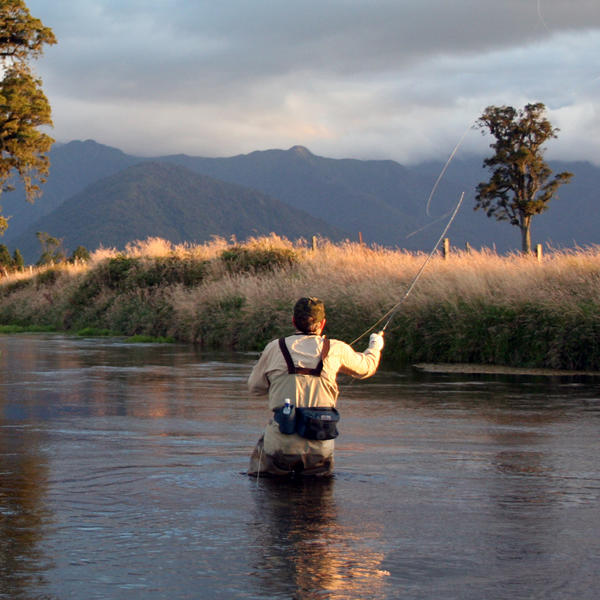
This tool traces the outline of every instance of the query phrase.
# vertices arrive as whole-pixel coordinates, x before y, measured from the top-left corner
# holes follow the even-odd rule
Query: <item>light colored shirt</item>
[[[336,406],[339,393],[338,385],[336,379],[339,372],[361,379],[368,378],[376,372],[380,360],[381,352],[373,348],[368,348],[363,352],[357,352],[343,341],[331,339],[329,353],[325,359],[320,377],[308,375],[289,375],[286,362],[277,340],[271,341],[265,348],[249,377],[248,386],[250,393],[254,395],[269,394],[269,406],[271,410],[283,405],[287,397],[296,406],[309,406],[332,407]],[[289,454],[308,452],[326,455],[333,454],[334,440],[319,441],[307,440],[295,434],[288,435],[279,433],[277,424],[271,421],[265,431],[265,451],[269,453],[279,451]],[[295,334],[286,338],[286,343],[295,367],[316,368],[321,358],[324,337],[315,335]]]

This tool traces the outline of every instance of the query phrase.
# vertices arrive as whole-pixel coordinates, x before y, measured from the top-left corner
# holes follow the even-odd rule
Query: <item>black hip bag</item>
[[[335,439],[339,434],[337,427],[340,417],[339,413],[336,408],[306,407],[298,407],[296,410],[296,417],[295,432],[303,438],[314,440],[326,440]]]
[[[337,427],[340,417],[339,412],[333,407],[329,408],[321,407],[291,407],[291,414],[283,414],[284,406],[274,409],[274,419],[279,425],[280,432],[286,434],[295,433],[307,439],[324,441],[336,438],[339,434]],[[320,377],[324,361],[330,349],[330,342],[328,338],[324,340],[320,361],[315,369],[311,369],[295,366],[285,342],[285,338],[279,338],[279,345],[288,367],[289,375],[302,374]]]

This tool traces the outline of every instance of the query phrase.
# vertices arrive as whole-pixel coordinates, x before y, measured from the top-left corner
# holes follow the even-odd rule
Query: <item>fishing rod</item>
[[[464,192],[462,192],[449,220],[439,238],[431,251],[428,255],[416,274],[407,290],[399,302],[398,302],[374,324],[349,345],[353,345],[370,332],[376,329],[379,325],[385,321],[384,326],[378,331],[382,336],[395,315],[413,290],[429,262],[438,249],[439,245],[446,235],[459,210],[464,198]]]

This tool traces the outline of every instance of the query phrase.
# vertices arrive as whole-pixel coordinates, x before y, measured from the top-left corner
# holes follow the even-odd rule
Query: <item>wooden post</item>
[[[541,262],[543,258],[543,249],[542,244],[537,244],[536,247],[536,255],[538,262]]]
[[[449,238],[444,238],[443,243],[443,255],[444,259],[445,259],[449,258],[450,252],[450,242]]]
[[[359,243],[362,247],[364,245],[362,233],[361,231],[358,232]]]
[[[312,250],[315,251],[317,250],[318,246],[317,240],[317,236],[312,235]]]
[[[470,244],[468,243],[470,242],[466,242],[465,245],[465,250],[467,253],[471,253],[471,249],[472,249]]]

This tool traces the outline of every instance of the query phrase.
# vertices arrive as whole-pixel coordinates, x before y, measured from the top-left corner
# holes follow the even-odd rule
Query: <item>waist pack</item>
[[[313,440],[328,440],[336,438],[339,434],[337,427],[340,417],[339,412],[334,408],[308,407],[296,408],[296,433],[302,437]]]
[[[278,423],[280,432],[284,434],[290,434],[295,433],[302,437],[307,439],[320,441],[334,439],[339,435],[337,428],[337,424],[340,419],[340,415],[336,408],[312,407],[293,407],[291,415],[283,415],[283,406],[274,410],[274,420]]]

